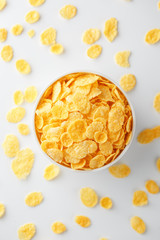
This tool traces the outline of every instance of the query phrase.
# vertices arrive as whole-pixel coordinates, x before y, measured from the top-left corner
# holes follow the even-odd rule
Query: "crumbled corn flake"
[[[0,31],[0,42],[3,42],[7,40],[8,31],[4,28],[1,28]]]
[[[139,190],[134,192],[132,202],[134,206],[143,206],[148,204],[148,197],[146,193],[147,192],[141,191],[143,190]]]
[[[29,64],[26,60],[20,59],[21,60],[17,60],[16,63],[16,69],[22,74],[29,74],[31,72],[31,68]]]
[[[14,25],[11,30],[12,34],[16,36],[21,35],[23,31],[24,30],[22,25],[18,24],[16,25]]]
[[[63,46],[61,44],[57,43],[55,43],[52,47],[51,45],[51,49],[50,49],[52,53],[56,54],[57,55],[62,54],[64,50]]]
[[[41,34],[40,39],[42,44],[45,45],[50,45],[55,43],[56,37],[56,30],[53,28],[51,27],[47,29]]]
[[[159,193],[160,189],[156,182],[153,180],[148,180],[147,182],[146,180],[145,186],[148,192],[152,194],[156,194]]]
[[[37,97],[38,93],[36,87],[32,86],[30,86],[26,88],[24,96],[26,102],[31,103],[35,101]]]
[[[14,158],[19,150],[19,143],[18,139],[15,135],[11,134],[6,136],[2,145],[5,155],[12,158],[13,156]]]
[[[154,99],[153,105],[155,109],[159,114],[160,112],[160,92],[158,93],[157,93]]]
[[[13,56],[13,50],[11,46],[7,45],[3,47],[1,51],[1,55],[2,59],[6,62],[10,62],[12,60]]]
[[[128,92],[129,91],[130,91],[135,87],[136,83],[136,79],[134,75],[132,74],[125,74],[127,75],[123,75],[120,80],[120,85],[124,91]]]
[[[54,179],[55,178],[59,175],[60,169],[57,165],[53,164],[49,165],[49,166],[45,168],[44,173],[44,178],[49,181]]]
[[[18,236],[19,240],[31,240],[34,236],[36,233],[36,228],[34,224],[33,223],[30,223],[26,224],[22,226],[18,229]]]
[[[29,0],[29,2],[32,6],[37,7],[43,4],[43,2],[44,4],[46,0]]]
[[[159,172],[160,172],[160,158],[158,158],[156,162],[156,165]]]
[[[33,38],[35,35],[35,30],[29,30],[28,33],[27,33],[30,38]]]
[[[29,126],[27,124],[21,123],[20,124],[19,123],[17,127],[19,132],[19,133],[23,135],[28,135],[30,132]]]
[[[115,56],[115,61],[119,66],[124,67],[130,67],[129,58],[131,53],[129,52],[131,51],[121,51],[123,52],[118,52]]]

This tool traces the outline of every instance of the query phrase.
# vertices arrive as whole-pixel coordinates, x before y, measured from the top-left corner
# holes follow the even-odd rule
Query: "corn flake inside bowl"
[[[95,74],[82,72],[67,75],[59,79],[46,90],[39,101],[35,114],[35,126],[37,137],[43,151],[52,159],[60,164],[72,169],[85,170],[90,170],[102,167],[115,160],[129,143],[132,136],[132,122],[133,120],[131,108],[126,98],[116,85],[104,77]]]

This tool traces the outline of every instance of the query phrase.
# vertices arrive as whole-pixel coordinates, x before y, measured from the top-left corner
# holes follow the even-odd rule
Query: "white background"
[[[144,146],[137,143],[136,138],[122,161],[130,166],[132,171],[129,177],[124,179],[117,179],[111,176],[107,170],[93,174],[89,173],[84,175],[62,169],[58,178],[48,183],[43,177],[44,168],[49,164],[48,159],[44,157],[35,141],[32,126],[34,104],[24,104],[27,114],[23,121],[31,126],[31,134],[27,136],[22,136],[18,133],[16,124],[11,124],[6,121],[6,113],[13,105],[13,92],[18,89],[23,90],[28,86],[35,85],[39,92],[51,81],[61,74],[78,70],[92,70],[106,74],[117,82],[123,74],[132,73],[137,76],[137,84],[134,90],[127,94],[135,109],[137,121],[136,136],[142,129],[158,125],[160,121],[160,115],[152,108],[154,95],[160,91],[160,44],[149,46],[144,41],[144,36],[148,30],[160,27],[160,13],[157,9],[157,0],[134,0],[130,2],[122,0],[83,0],[79,1],[71,0],[46,0],[46,3],[37,9],[41,15],[41,20],[32,26],[24,22],[24,15],[32,9],[27,0],[8,0],[8,5],[4,11],[0,12],[0,28],[5,26],[9,31],[7,42],[0,44],[0,49],[6,44],[10,44],[14,50],[14,58],[9,64],[0,60],[0,132],[0,143],[2,143],[6,134],[14,133],[19,139],[21,148],[30,147],[35,154],[35,164],[30,176],[24,181],[19,181],[11,171],[11,160],[6,157],[0,148],[0,201],[6,205],[6,216],[0,220],[0,240],[17,240],[17,230],[20,225],[31,222],[36,223],[37,233],[34,239],[41,240],[75,240],[96,240],[103,237],[113,240],[142,240],[160,240],[160,194],[154,195],[148,194],[149,202],[148,206],[142,207],[132,207],[132,196],[134,191],[139,189],[144,190],[145,181],[149,179],[155,179],[160,186],[160,174],[156,168],[156,160],[160,155],[160,139],[156,140],[150,144]],[[119,34],[113,43],[109,43],[102,33],[101,39],[97,43],[103,47],[102,55],[96,60],[89,59],[86,55],[87,46],[81,41],[83,31],[89,28],[99,28],[103,31],[105,21],[111,17],[116,17],[119,22]],[[87,186],[94,188],[100,197],[109,195],[113,200],[113,208],[107,211],[98,205],[91,210],[82,205],[79,196],[79,189]],[[62,43],[65,49],[65,53],[59,56],[53,55],[47,47],[41,45],[39,39],[40,32],[50,26],[57,28],[57,42]],[[34,208],[30,208],[25,205],[24,198],[31,191],[41,191],[44,196],[44,203]],[[117,66],[114,61],[114,53],[129,49],[131,53],[130,61],[131,67],[127,69]],[[135,215],[142,217],[148,227],[145,235],[138,235],[130,226],[130,218]],[[62,19],[59,15],[59,9],[66,4],[74,4],[78,9],[77,17],[69,21]],[[15,60],[25,58],[32,65],[32,73],[27,76],[20,75],[15,68]],[[83,229],[75,224],[73,218],[77,215],[85,215],[91,218],[92,224],[88,229]],[[68,231],[60,236],[55,235],[51,230],[51,224],[55,221],[61,221],[66,224]],[[24,25],[24,31],[21,36],[15,37],[10,32],[11,27],[18,23]],[[34,39],[29,39],[27,31],[33,28],[36,32]]]

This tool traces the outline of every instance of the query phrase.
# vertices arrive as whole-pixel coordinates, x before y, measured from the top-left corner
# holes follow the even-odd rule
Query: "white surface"
[[[132,206],[132,196],[134,191],[140,189],[144,190],[144,184],[147,179],[155,179],[160,185],[160,177],[155,164],[156,158],[160,156],[159,139],[148,145],[143,146],[134,141],[123,161],[131,167],[132,173],[127,179],[115,179],[106,171],[85,175],[70,172],[62,169],[60,176],[52,182],[48,182],[43,179],[43,171],[49,162],[42,155],[33,138],[33,133],[26,137],[19,135],[15,124],[9,124],[5,119],[6,112],[13,106],[12,93],[18,89],[24,90],[28,85],[35,85],[40,91],[53,79],[60,74],[70,71],[88,69],[104,73],[116,81],[125,73],[134,73],[137,78],[137,87],[128,95],[135,109],[137,121],[136,135],[144,128],[151,127],[159,124],[160,116],[152,107],[154,95],[160,90],[160,75],[159,66],[160,62],[159,45],[151,46],[144,43],[144,35],[149,30],[160,26],[160,13],[157,9],[157,0],[134,0],[130,2],[119,0],[104,0],[58,1],[46,0],[46,4],[37,8],[42,16],[40,22],[30,26],[24,22],[24,15],[32,8],[26,0],[8,0],[8,5],[4,11],[0,12],[0,27],[5,27],[10,30],[13,24],[20,23],[24,25],[24,33],[18,37],[13,37],[9,31],[7,42],[0,44],[0,50],[4,44],[10,44],[14,49],[14,58],[12,62],[6,63],[0,60],[0,79],[1,83],[0,94],[1,111],[0,115],[1,125],[0,143],[2,143],[6,134],[13,133],[19,137],[21,148],[31,147],[35,154],[35,163],[31,174],[26,181],[19,181],[11,171],[11,160],[6,157],[1,148],[0,187],[0,201],[5,203],[7,211],[5,217],[0,220],[0,240],[17,240],[17,230],[19,226],[29,222],[35,223],[37,227],[37,233],[34,239],[41,240],[63,239],[72,240],[96,240],[103,236],[113,240],[142,240],[159,240],[160,232],[160,194],[154,195],[148,194],[149,200],[149,206],[139,208]],[[111,17],[116,17],[119,21],[119,35],[113,43],[109,43],[104,36],[97,42],[103,46],[103,52],[99,59],[95,60],[88,59],[85,53],[88,46],[82,43],[81,38],[82,32],[90,27],[103,29],[105,20]],[[110,211],[106,211],[98,205],[93,209],[89,209],[82,205],[79,198],[79,189],[85,186],[89,186],[95,189],[100,197],[109,195],[113,200],[114,206]],[[41,46],[39,39],[40,32],[51,25],[57,29],[57,41],[63,44],[66,50],[62,56],[56,56],[51,54],[48,47]],[[44,196],[44,203],[35,208],[30,208],[25,205],[24,198],[30,191],[41,191]],[[133,53],[130,58],[131,67],[127,69],[118,66],[113,62],[116,51],[129,50]],[[147,231],[142,237],[131,229],[129,221],[132,215],[137,215],[143,218],[147,226]],[[60,18],[58,11],[63,5],[68,3],[77,5],[78,13],[76,17],[69,21]],[[33,71],[29,76],[22,76],[15,70],[15,60],[20,58],[28,60],[32,67]],[[82,229],[74,223],[74,215],[83,214],[91,218],[92,226],[87,229]],[[68,231],[60,237],[51,232],[51,223],[59,219],[66,224]],[[32,126],[32,104],[23,104],[28,113],[23,121]],[[30,40],[26,32],[32,28],[36,30],[36,37]]]

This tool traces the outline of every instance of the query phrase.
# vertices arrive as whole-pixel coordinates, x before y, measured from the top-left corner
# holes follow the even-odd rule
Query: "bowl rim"
[[[94,173],[107,169],[121,160],[122,158],[126,153],[132,144],[135,135],[136,123],[136,118],[134,109],[132,104],[130,100],[124,91],[118,83],[117,83],[105,74],[96,71],[90,70],[77,70],[79,71],[68,72],[62,73],[64,74],[59,74],[58,76],[54,77],[54,80],[50,81],[46,86],[40,93],[37,99],[34,104],[33,112],[32,113],[32,117],[33,121],[32,121],[34,132],[34,138],[36,142],[44,156],[46,158],[53,164],[55,164],[64,169],[68,169],[70,171],[80,173]],[[37,137],[35,126],[35,112],[40,101],[44,93],[50,86],[61,78],[66,76],[67,75],[71,74],[80,73],[80,72],[85,73],[90,73],[98,75],[103,77],[107,79],[114,84],[115,84],[118,89],[123,93],[127,100],[131,108],[133,120],[132,129],[132,135],[131,139],[129,143],[114,161],[110,163],[99,168],[89,170],[85,170],[73,169],[66,166],[62,165],[59,163],[58,163],[52,159],[41,149],[39,141]]]

